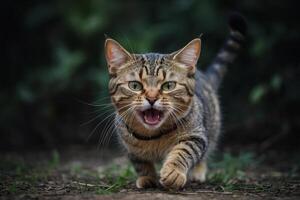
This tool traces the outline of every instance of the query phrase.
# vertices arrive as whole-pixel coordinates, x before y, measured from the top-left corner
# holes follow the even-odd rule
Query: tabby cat
[[[217,90],[219,86],[227,65],[233,61],[244,37],[246,26],[244,19],[239,15],[235,14],[229,19],[230,34],[223,47],[219,52],[207,71],[201,71],[196,68],[201,49],[201,38],[194,39],[181,49],[169,54],[150,53],[140,54],[132,54],[125,50],[119,43],[112,39],[107,39],[105,43],[105,54],[108,65],[108,69],[110,76],[109,89],[112,101],[117,111],[115,123],[119,136],[138,175],[136,186],[140,188],[154,187],[159,184],[168,189],[179,189],[184,187],[188,180],[204,182],[206,178],[207,168],[206,163],[208,156],[215,147],[217,143],[221,125],[221,116]],[[153,163],[163,161],[158,177]]]

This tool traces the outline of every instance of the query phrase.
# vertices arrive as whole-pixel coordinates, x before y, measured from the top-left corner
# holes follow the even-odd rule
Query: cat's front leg
[[[151,188],[156,186],[157,178],[155,170],[154,164],[148,161],[143,160],[138,158],[134,155],[133,154],[129,154],[128,156],[135,169],[135,170],[138,175],[138,179],[137,177],[136,184],[137,188]]]
[[[187,181],[187,176],[190,169],[202,160],[207,148],[207,141],[205,137],[197,136],[190,136],[186,138],[179,140],[178,144],[171,150],[166,159],[164,163],[160,172],[160,182],[163,187],[171,189],[180,189],[184,187]]]

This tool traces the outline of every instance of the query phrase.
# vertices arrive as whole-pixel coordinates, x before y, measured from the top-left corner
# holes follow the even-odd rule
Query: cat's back
[[[220,105],[218,96],[217,92],[213,86],[210,82],[208,78],[202,71],[198,70],[197,69],[195,76],[196,82],[195,91],[196,97],[201,105],[202,110],[199,111],[202,113],[203,119],[203,125],[207,131],[209,142],[211,144],[209,149],[212,150],[215,146],[217,142],[221,127],[221,116]]]

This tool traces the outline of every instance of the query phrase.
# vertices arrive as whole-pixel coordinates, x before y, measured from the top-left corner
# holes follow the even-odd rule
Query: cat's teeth
[[[155,125],[159,123],[160,121],[160,111],[153,109],[148,109],[150,110],[146,110],[144,113],[144,120],[147,124],[151,125]]]

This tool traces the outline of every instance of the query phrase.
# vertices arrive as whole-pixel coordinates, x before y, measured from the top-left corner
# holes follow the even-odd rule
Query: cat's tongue
[[[145,111],[144,114],[144,119],[147,124],[151,125],[155,125],[159,123],[160,121],[160,111],[153,109],[149,109]]]

